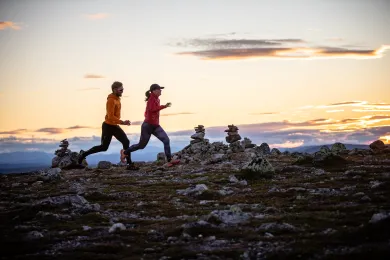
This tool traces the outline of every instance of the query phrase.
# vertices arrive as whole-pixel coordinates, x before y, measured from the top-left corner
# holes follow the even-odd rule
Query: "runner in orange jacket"
[[[123,149],[129,148],[130,142],[126,134],[119,125],[131,125],[131,122],[129,120],[121,121],[121,102],[120,98],[124,90],[122,82],[115,81],[112,85],[112,93],[108,95],[106,105],[106,113],[105,120],[102,124],[102,129],[101,144],[90,149],[86,151],[81,150],[78,159],[78,163],[81,164],[84,158],[86,158],[88,155],[104,151],[107,151],[111,142],[113,135],[123,145]],[[129,156],[127,159],[128,169],[138,169],[131,160]]]

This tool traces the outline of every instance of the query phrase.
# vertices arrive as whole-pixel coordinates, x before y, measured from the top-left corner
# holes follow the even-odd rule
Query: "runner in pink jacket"
[[[152,134],[155,136],[164,143],[164,150],[169,167],[180,162],[177,160],[172,160],[171,150],[170,145],[170,140],[164,129],[160,126],[159,122],[160,110],[164,109],[171,106],[171,103],[167,103],[166,105],[160,105],[160,101],[159,97],[161,94],[161,90],[165,88],[157,84],[152,84],[149,89],[145,94],[146,98],[145,100],[147,103],[144,115],[145,119],[141,127],[141,134],[139,143],[131,146],[125,150],[121,149],[121,161],[125,162],[126,158],[131,160],[131,153],[140,149],[144,149],[148,143]],[[131,166],[127,168],[130,170],[135,170],[139,168]]]

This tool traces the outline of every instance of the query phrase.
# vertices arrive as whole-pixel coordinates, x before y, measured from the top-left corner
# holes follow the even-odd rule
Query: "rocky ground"
[[[263,175],[244,169],[248,162],[247,156],[240,156],[244,151],[224,156],[217,156],[220,160],[201,163],[191,160],[173,167],[166,167],[161,162],[139,163],[140,171],[128,171],[123,167],[114,165],[105,169],[84,169],[62,170],[56,168],[43,172],[4,175],[0,176],[0,216],[1,250],[0,259],[244,259],[390,259],[390,153],[346,153],[321,165],[303,156],[284,154],[269,154],[262,158],[273,165],[274,171]]]

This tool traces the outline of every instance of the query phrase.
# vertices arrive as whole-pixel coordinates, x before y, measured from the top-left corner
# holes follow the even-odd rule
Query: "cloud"
[[[341,109],[337,110],[327,110],[324,112],[331,113],[344,112],[344,109]]]
[[[365,103],[361,105],[361,109],[355,109],[351,111],[358,112],[390,112],[390,104],[388,103],[369,103],[365,102]]]
[[[184,115],[190,115],[195,113],[187,112],[180,112],[178,113],[174,113],[162,114],[159,116],[169,116]]]
[[[92,128],[87,126],[83,126],[75,125],[77,126],[72,126],[65,129],[68,129],[72,130],[75,129],[88,129]]]
[[[338,49],[332,48],[281,48],[245,48],[223,49],[215,49],[200,51],[184,52],[176,53],[179,55],[187,55],[200,57],[201,59],[208,60],[237,60],[253,58],[269,58],[292,59],[301,59],[334,58],[340,57],[349,58],[380,58],[384,52],[390,48],[389,46],[384,46],[377,49],[369,50],[355,50],[336,48]]]
[[[0,21],[0,30],[3,30],[9,28],[15,30],[20,30],[21,28],[20,26],[15,23],[11,21]]]
[[[107,18],[110,15],[106,13],[96,13],[94,14],[86,14],[85,17],[90,20],[98,20]]]
[[[361,144],[368,144],[373,141],[390,134],[390,126],[376,127],[364,129],[359,129],[351,131],[345,131],[341,130],[335,131],[325,131],[321,129],[305,129],[301,128],[293,129],[282,129],[286,123],[278,122],[274,122],[270,128],[270,123],[257,124],[237,125],[239,129],[239,133],[242,138],[247,137],[254,143],[259,145],[264,142],[269,144],[272,147],[294,147],[302,145],[314,145],[329,144],[337,142]],[[223,131],[228,128],[223,126],[206,128],[206,137],[212,142],[221,141],[225,142],[226,133]],[[172,140],[175,137],[187,137],[189,143],[190,137],[195,132],[190,130],[186,130],[184,131],[170,132],[168,134]]]
[[[270,115],[279,114],[279,112],[265,112],[261,113],[249,113],[249,115]]]
[[[86,88],[78,89],[78,91],[87,91],[98,90],[101,88],[92,87],[90,88]]]
[[[307,47],[307,42],[301,39],[221,39],[191,39],[175,44],[181,47],[194,47],[200,50],[178,52],[177,55],[182,55],[195,56],[205,60],[238,60],[254,58],[267,58],[290,59],[312,59],[335,58],[381,58],[386,51],[390,49],[390,45],[384,45],[375,49],[365,49],[338,47],[331,47],[327,46],[317,47],[318,46]],[[299,46],[292,46],[292,44]]]
[[[37,130],[34,132],[39,132],[51,134],[60,134],[66,132],[66,130],[62,128],[42,128]]]
[[[28,129],[16,129],[18,130],[14,130],[8,131],[0,132],[0,135],[15,135],[22,134],[28,131],[26,130]]]
[[[93,127],[84,126],[80,126],[76,125],[77,126],[73,126],[66,128],[57,128],[51,127],[38,129],[33,132],[36,132],[52,134],[60,134],[68,132],[71,130],[85,129],[89,129]]]
[[[363,104],[366,102],[362,101],[347,101],[349,102],[345,102],[335,103],[327,105],[327,107],[336,106],[341,106],[356,105]]]
[[[373,111],[371,112],[378,111],[390,111],[390,104],[388,103],[370,103],[366,101],[344,101],[346,102],[341,102],[329,104],[327,105],[309,106],[305,106],[298,108],[298,110],[317,109],[322,109],[338,107],[356,107],[361,109],[354,109],[351,111],[360,112],[368,112]],[[331,112],[335,111],[339,112],[344,110],[330,110]]]
[[[106,78],[104,76],[95,74],[86,74],[85,73],[84,78],[89,79]]]
[[[264,40],[260,39],[206,39],[191,39],[183,42],[176,43],[176,46],[187,47],[207,47],[230,48],[234,48],[246,46],[253,46],[251,47],[260,46],[278,46],[287,43],[304,43],[303,39],[268,39]]]

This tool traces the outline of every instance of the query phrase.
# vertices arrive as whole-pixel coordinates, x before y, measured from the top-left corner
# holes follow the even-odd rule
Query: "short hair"
[[[112,85],[111,87],[112,89],[113,90],[123,86],[123,84],[121,82],[117,81],[115,81]]]

